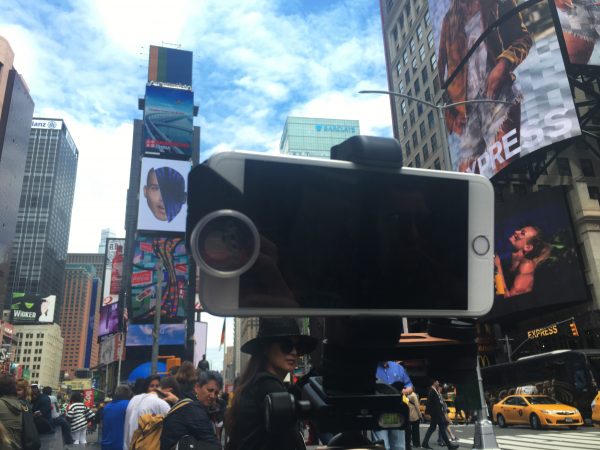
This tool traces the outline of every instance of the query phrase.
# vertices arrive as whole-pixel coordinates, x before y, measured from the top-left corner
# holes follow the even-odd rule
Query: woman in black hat
[[[315,338],[301,334],[295,319],[260,319],[258,337],[246,342],[240,350],[251,355],[245,370],[239,378],[231,407],[226,411],[225,426],[229,439],[226,448],[230,450],[295,450],[304,448],[302,437],[295,426],[277,431],[267,432],[265,424],[264,399],[268,393],[286,391],[283,381],[288,373],[293,372],[300,356],[309,353],[315,349],[317,342]]]

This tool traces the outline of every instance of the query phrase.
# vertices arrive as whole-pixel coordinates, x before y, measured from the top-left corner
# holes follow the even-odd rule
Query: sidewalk
[[[42,444],[41,450],[77,450],[81,449],[92,450],[100,450],[99,437],[97,433],[88,433],[87,438],[88,443],[85,447],[81,445],[64,445],[60,431],[59,429],[53,434],[40,436]]]

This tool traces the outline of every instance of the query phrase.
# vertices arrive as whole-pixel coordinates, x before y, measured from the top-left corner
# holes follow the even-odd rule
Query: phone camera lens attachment
[[[259,252],[260,240],[258,232],[253,222],[245,215],[235,210],[223,209],[211,213],[202,218],[194,228],[191,235],[191,248],[194,259],[203,271],[215,277],[226,278],[237,277],[252,267],[258,256]]]

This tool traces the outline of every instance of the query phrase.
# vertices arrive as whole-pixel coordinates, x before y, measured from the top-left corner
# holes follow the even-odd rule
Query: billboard
[[[159,334],[159,345],[182,345],[185,343],[186,333],[186,323],[180,323],[178,324],[161,324]],[[128,346],[152,346],[152,338],[153,324],[130,324],[127,331],[126,344]]]
[[[189,159],[192,154],[193,124],[193,94],[192,90],[162,87],[154,85],[146,85],[143,123],[143,152],[146,154]]]
[[[108,238],[107,241],[105,259],[105,266],[103,284],[103,293],[102,306],[118,303],[121,287],[121,283],[123,267],[123,259],[125,240],[123,239]]]
[[[15,325],[42,324],[53,323],[54,319],[56,303],[56,295],[41,296],[36,294],[13,293],[10,315],[10,322]]]
[[[188,258],[185,247],[185,241],[183,237],[138,237],[136,240],[131,281],[131,302],[129,312],[129,320],[138,323],[150,322],[153,320],[158,281],[157,264],[161,260],[163,274],[161,308],[161,320],[180,322],[186,320],[188,284]]]
[[[149,53],[148,76],[148,82],[152,81],[191,86],[192,82],[192,61],[193,53],[190,51],[155,46],[151,45]]]
[[[187,211],[187,178],[191,168],[190,162],[152,158],[142,158],[139,195],[137,230],[185,232]]]
[[[588,296],[574,232],[563,188],[558,187],[544,190],[506,202],[496,202],[495,248],[496,294],[493,309],[486,318],[506,316],[522,311],[536,309],[543,311],[554,305],[586,301]]]
[[[98,300],[99,292],[99,285],[100,281],[98,278],[94,278],[92,284],[92,289],[90,303],[90,314],[88,320],[88,330],[93,330],[95,325]],[[93,332],[88,332],[86,343],[84,362],[84,367],[91,367],[92,346],[93,342]]]
[[[453,171],[480,173],[490,178],[516,160],[549,145],[581,134],[550,7],[547,1],[542,1],[515,14],[514,8],[525,0],[482,0],[478,2],[467,2],[455,0],[429,0],[430,12],[437,54],[437,68],[441,85],[446,88],[445,104],[482,99],[500,100],[507,103],[476,103],[456,105],[445,109],[445,121]],[[476,49],[461,69],[457,70],[471,47]],[[490,26],[501,17],[506,17],[495,29]],[[476,48],[475,43],[481,37],[485,37]]]
[[[559,20],[565,43],[568,58],[572,64],[589,65],[600,65],[600,3],[595,0],[554,0],[558,13]]]
[[[100,319],[98,329],[98,335],[99,337],[117,333],[119,330],[120,310],[118,302],[104,306],[101,306],[100,311]]]
[[[104,338],[100,341],[99,360],[99,364],[104,365],[110,364],[118,359],[119,338],[120,334],[116,334]]]

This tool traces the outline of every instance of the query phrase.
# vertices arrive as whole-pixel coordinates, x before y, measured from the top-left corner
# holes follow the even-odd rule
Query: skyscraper
[[[0,253],[0,312],[4,300],[7,296],[10,256],[15,233],[20,196],[25,166],[31,118],[33,117],[34,104],[25,81],[13,66],[14,54],[9,44],[4,38],[0,37],[0,93],[0,179],[2,184],[0,191]]]
[[[23,180],[15,238],[10,267],[8,298],[12,292],[52,294],[57,296],[57,317],[60,312],[64,282],[64,273],[68,244],[72,209],[79,152],[62,119],[34,118],[31,127],[25,173]]]
[[[116,235],[114,231],[113,232],[110,228],[106,228],[101,230],[101,237],[98,249],[98,253],[100,254],[104,254],[106,250],[106,241],[107,239],[112,237],[116,237]]]

